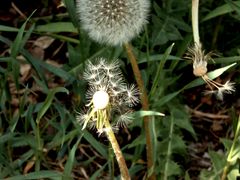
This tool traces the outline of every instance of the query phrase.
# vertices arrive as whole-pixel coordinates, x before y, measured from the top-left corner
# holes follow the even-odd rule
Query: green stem
[[[112,146],[114,152],[116,156],[117,161],[119,166],[122,180],[128,180],[132,179],[130,177],[126,163],[122,153],[115,136],[111,126],[108,119],[105,119],[104,124],[105,124],[106,132],[108,138]]]
[[[236,144],[238,140],[240,128],[240,116],[239,116],[237,124],[237,126],[234,137],[232,146],[231,147],[230,151],[227,158],[227,163],[223,170],[223,174],[222,175],[221,180],[225,180],[227,177],[228,170],[232,161],[233,155],[234,149],[235,151]]]
[[[164,170],[163,179],[164,180],[168,180],[168,176],[167,171],[168,173],[170,168],[172,168],[168,165],[170,165],[169,162],[171,154],[172,148],[172,138],[174,127],[174,122],[173,115],[172,115],[170,120],[171,122],[170,121],[170,126],[169,137],[167,150],[166,161]]]
[[[40,160],[41,156],[40,155],[42,148],[40,134],[40,129],[39,124],[37,121],[36,132],[36,137],[37,147],[35,156],[36,158],[35,169],[36,171],[40,171]]]
[[[138,65],[136,58],[133,52],[132,47],[129,43],[125,43],[124,46],[126,50],[129,60],[131,64],[136,81],[139,89],[141,93],[140,95],[142,107],[142,109],[146,111],[149,110],[149,106],[148,97],[145,89],[143,80]],[[146,136],[146,142],[147,160],[147,166],[148,170],[150,170],[152,169],[154,165],[153,158],[152,142],[150,130],[150,120],[148,116],[145,116],[144,119],[144,125]],[[155,180],[156,178],[155,174],[152,170],[153,174],[149,174],[148,179],[151,180]]]
[[[200,47],[200,43],[199,30],[198,17],[199,1],[200,0],[192,0],[192,26],[193,32],[194,42],[197,47]]]

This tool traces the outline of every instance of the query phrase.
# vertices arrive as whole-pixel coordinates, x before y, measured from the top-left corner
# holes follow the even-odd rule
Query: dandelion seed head
[[[188,48],[187,56],[186,57],[187,59],[191,59],[193,63],[193,74],[198,77],[200,77],[206,74],[208,70],[207,69],[207,61],[212,58],[211,57],[212,54],[214,54],[210,52],[210,53],[205,54],[205,52],[206,51],[202,50],[202,45],[200,44],[201,45],[194,44],[194,45]]]
[[[88,89],[86,93],[86,96],[88,103],[86,106],[88,109],[88,113],[77,116],[78,121],[82,124],[84,130],[85,127],[96,128],[100,136],[105,131],[104,118],[112,119],[111,123],[117,127],[121,127],[126,126],[131,122],[131,118],[127,115],[130,111],[128,110],[139,102],[139,91],[135,85],[127,85],[124,80],[123,76],[120,69],[120,65],[117,61],[107,62],[104,58],[100,58],[93,62],[87,61],[85,67],[86,67],[83,78],[88,82]],[[118,119],[116,124],[113,122],[116,117]]]
[[[142,31],[143,25],[147,23],[147,19],[150,6],[150,2],[147,0],[86,0],[76,0],[77,11],[79,14],[82,26],[93,40],[102,43],[106,43],[110,45],[120,45],[133,39],[137,35]]]

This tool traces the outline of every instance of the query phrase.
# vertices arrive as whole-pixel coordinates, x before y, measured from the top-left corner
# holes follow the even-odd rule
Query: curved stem
[[[198,14],[199,4],[199,0],[192,0],[192,26],[193,32],[194,42],[196,46],[197,44],[197,47],[200,47],[200,43],[199,30]]]
[[[117,161],[119,166],[122,180],[129,180],[131,179],[129,174],[127,166],[125,160],[123,156],[120,148],[117,141],[112,129],[112,128],[108,120],[109,119],[105,119],[104,126],[105,124],[106,131],[105,131],[110,142],[112,146],[114,152],[116,156]]]
[[[221,180],[223,180],[227,179],[227,175],[230,165],[232,161],[233,155],[234,149],[235,151],[236,146],[240,133],[240,116],[238,117],[237,126],[235,132],[233,141],[232,145],[230,149],[230,151],[227,158],[227,163],[224,168],[223,171],[223,173],[221,177]]]
[[[132,50],[132,46],[128,43],[125,43],[124,46],[126,50],[129,60],[131,64],[136,81],[139,89],[141,93],[140,95],[142,107],[143,110],[149,110],[149,106],[148,97],[145,89],[143,80],[138,65],[137,61],[134,54]],[[150,170],[152,169],[154,164],[153,161],[152,141],[150,131],[150,120],[148,116],[145,116],[144,119],[144,124],[146,136],[146,141],[147,159],[147,168],[152,172],[154,172]],[[153,174],[149,174],[148,179],[151,180],[155,180],[156,178],[155,173],[151,173]]]

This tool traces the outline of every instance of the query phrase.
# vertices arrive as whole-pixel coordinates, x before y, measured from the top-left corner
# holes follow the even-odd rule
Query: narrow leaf
[[[153,111],[137,111],[132,113],[129,115],[135,117],[133,118],[138,118],[146,116],[166,116],[164,114],[159,112]]]
[[[36,122],[39,123],[40,121],[40,120],[49,108],[50,107],[52,102],[54,98],[56,93],[61,92],[69,94],[67,93],[69,93],[67,89],[63,87],[57,87],[57,88],[50,90],[50,91],[45,101],[42,106],[37,115],[37,119]]]
[[[47,170],[43,171],[35,172],[24,175],[20,175],[8,178],[6,179],[11,180],[30,180],[46,178],[60,180],[62,179],[62,177],[61,173],[54,171],[50,171]]]
[[[230,4],[225,4],[221,6],[220,6],[215,9],[211,11],[210,12],[210,13],[205,16],[202,21],[210,20],[211,19],[221,15],[229,13],[234,11],[234,10],[231,6]],[[236,6],[240,6],[240,2],[238,1],[234,1],[234,2]]]
[[[67,162],[64,169],[64,173],[63,174],[64,178],[69,179],[71,179],[71,175],[73,166],[74,165],[75,153],[79,143],[82,137],[83,136],[81,136],[74,145],[70,152],[70,154],[69,154]]]
[[[85,130],[84,133],[83,137],[102,155],[105,159],[108,159],[108,153],[106,149],[105,147],[104,149],[104,146],[92,136],[89,132]]]
[[[76,33],[78,32],[76,28],[75,28],[71,22],[53,22],[55,23],[50,23],[43,25],[41,25],[37,26],[35,30],[39,32],[56,32],[54,33],[63,32],[69,32]]]

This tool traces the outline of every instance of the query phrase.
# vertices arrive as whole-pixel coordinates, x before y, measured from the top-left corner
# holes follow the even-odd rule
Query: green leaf
[[[27,21],[21,26],[21,28],[19,30],[17,35],[14,41],[11,46],[11,55],[14,59],[18,54],[19,52],[22,47],[22,41],[25,28]]]
[[[167,177],[175,175],[180,175],[181,173],[181,169],[179,165],[175,162],[171,160],[168,162],[168,167],[170,168],[165,169],[164,174],[164,179],[170,179]]]
[[[26,43],[26,38],[23,39],[23,36],[26,25],[30,18],[33,14],[34,14],[35,10],[30,16],[23,24],[19,30],[17,35],[14,41],[11,46],[11,56],[15,58],[18,55],[19,51],[23,48],[25,41]],[[33,29],[34,28],[30,28],[29,32],[31,35],[31,33]]]
[[[227,151],[229,151],[231,147],[233,142],[231,141],[233,140],[222,138],[220,138],[221,143],[223,144],[225,149],[227,149]]]
[[[69,91],[65,88],[63,87],[58,87],[53,89],[52,89],[47,96],[46,101],[45,99],[44,103],[38,113],[37,116],[36,122],[39,123],[40,121],[40,120],[49,108],[50,107],[53,100],[55,96],[55,94],[60,92],[67,93],[68,95]]]
[[[140,118],[146,116],[166,116],[164,114],[159,112],[153,111],[137,111],[132,113],[129,115],[134,117],[132,118]]]
[[[185,175],[184,180],[191,180],[190,176],[187,170],[185,173]]]
[[[12,143],[12,147],[18,147],[29,146],[33,148],[34,149],[38,148],[37,147],[36,141],[36,137],[35,137],[31,134],[21,134],[21,136],[17,137],[14,138]]]
[[[178,95],[181,91],[176,91],[178,92],[174,92],[169,94],[165,96],[160,99],[159,98],[158,107],[159,107],[165,104],[171,100]]]
[[[35,27],[35,24],[33,24],[26,32],[23,37],[21,43],[21,47],[20,48],[22,49],[30,37]]]
[[[69,43],[67,44],[69,56],[68,60],[69,58],[69,66],[74,67],[80,63],[80,61],[79,61],[81,57],[81,56],[77,50],[78,49],[76,49]]]
[[[18,32],[20,30],[18,28],[10,27],[11,26],[0,25],[0,31],[14,32]]]
[[[88,131],[84,130],[84,136],[83,134],[84,139],[86,139],[99,153],[106,159],[108,159],[108,153],[105,147],[91,135]]]
[[[56,75],[64,79],[65,80],[69,80],[73,77],[70,75],[71,74],[62,69],[54,66],[50,64],[46,63],[43,61],[39,61],[39,65],[44,68]]]
[[[65,179],[66,177],[66,180],[68,179],[72,179],[71,176],[72,170],[74,163],[76,149],[78,148],[78,145],[82,137],[82,135],[77,141],[72,148],[68,157],[68,159],[65,165],[64,171],[63,175]]]
[[[210,12],[210,13],[205,16],[202,21],[206,21],[221,15],[229,13],[234,11],[234,8],[229,4],[225,4],[221,6],[220,6],[215,9],[211,11]],[[236,4],[234,5],[240,6],[240,2],[238,1],[232,1]]]
[[[73,25],[71,22],[53,22],[55,23],[50,23],[43,25],[41,25],[37,26],[35,30],[39,32],[52,32],[56,33],[63,32],[68,32],[77,33],[78,31]]]
[[[76,129],[73,130],[69,132],[65,135],[62,135],[64,134],[60,131],[58,131],[58,132],[54,137],[51,142],[50,141],[47,145],[48,149],[52,149],[53,148],[61,145],[65,142],[69,141],[69,140],[74,138],[75,137],[79,135],[79,131]]]
[[[40,65],[39,63],[41,62],[36,58],[31,55],[27,50],[23,49],[22,48],[21,52],[23,55],[27,60],[34,68],[39,77],[41,78],[42,82],[43,83],[47,84],[46,81],[43,70]]]
[[[154,78],[152,87],[149,94],[151,94],[148,96],[153,97],[155,95],[157,87],[159,83],[160,76],[163,69],[165,63],[167,59],[167,58],[170,54],[174,45],[174,42],[172,45],[168,47],[164,54],[163,58],[160,60],[156,74]]]
[[[12,140],[15,135],[15,133],[6,133],[8,134],[1,135],[0,138],[0,144],[2,144],[11,140],[11,138]]]
[[[232,64],[231,64],[227,66],[220,68],[208,73],[209,74],[207,74],[210,79],[214,79],[218,77],[230,68],[236,65],[238,63],[234,63]]]
[[[19,83],[20,69],[20,64],[18,60],[14,58],[12,58],[11,65],[12,73],[15,85],[16,85],[16,89],[19,90]]]
[[[228,180],[238,180],[240,176],[240,174],[239,167],[235,167],[237,168],[231,169],[232,170],[228,173],[227,178],[228,176]],[[240,164],[236,165],[239,166],[239,165]]]
[[[174,166],[173,161],[172,163],[171,156],[173,151],[172,146],[173,148],[173,143],[174,127],[174,117],[175,116],[171,115],[170,120],[170,124],[168,137],[168,141],[166,145],[166,162],[164,163],[163,170],[164,170],[163,173],[163,179],[168,179],[169,174],[170,175],[173,175],[172,171],[170,170],[175,169],[176,169],[175,172],[177,172],[177,168],[178,170],[177,166]],[[172,166],[174,167],[171,167]]]
[[[38,180],[43,178],[47,179],[47,178],[55,180],[62,180],[62,176],[60,172],[52,171],[45,170],[43,171],[34,172],[27,174],[23,175],[19,175],[7,178],[9,180],[32,180],[36,179]]]
[[[132,143],[127,145],[127,148],[131,148],[139,145],[145,145],[146,139],[145,135],[144,134],[140,134],[136,139],[134,139]]]
[[[175,122],[174,120],[175,125],[181,128],[186,130],[191,133],[194,138],[197,139],[196,133],[195,132],[190,121],[189,115],[186,111],[186,110],[182,108],[182,109],[175,107],[172,106],[173,110],[172,111],[174,118],[175,116]]]
[[[225,0],[232,8],[233,10],[234,8],[234,12],[235,10],[238,14],[239,16],[240,14],[240,3],[238,2],[239,1],[235,2],[231,0]]]
[[[107,165],[109,163],[106,163],[102,166],[95,172],[93,173],[95,174],[91,175],[90,180],[94,180],[98,179],[98,178],[101,174],[101,173]]]
[[[218,64],[219,63],[229,63],[227,64],[232,63],[234,63],[240,61],[240,56],[234,56],[230,57],[224,57],[214,58],[214,63]],[[210,62],[211,64],[211,61]]]
[[[209,151],[209,154],[211,158],[212,163],[214,170],[215,173],[220,175],[220,174],[224,167],[227,162],[225,157],[223,157],[225,156],[214,151]]]
[[[186,153],[186,145],[183,139],[179,135],[174,133],[172,137],[172,152],[179,155],[183,156],[186,155],[187,151]]]
[[[76,11],[77,13],[75,6],[75,1],[71,0],[64,0],[64,3],[66,6],[69,16],[70,17],[72,22],[75,27],[79,27],[79,19],[77,17]]]
[[[139,57],[138,64],[145,63],[149,61],[150,62],[154,62],[159,61],[164,58],[164,54],[159,54],[151,55],[147,58],[146,59],[146,54],[143,54]],[[170,55],[168,56],[167,56],[166,60],[178,61],[181,60],[183,61],[183,59],[179,57],[171,55]]]

